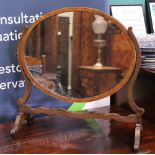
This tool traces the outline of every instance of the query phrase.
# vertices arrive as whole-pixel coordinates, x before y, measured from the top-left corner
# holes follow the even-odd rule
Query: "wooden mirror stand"
[[[117,21],[110,16],[100,11],[89,8],[65,8],[59,10],[53,11],[47,14],[42,17],[31,26],[28,28],[26,28],[18,45],[18,61],[21,68],[23,72],[22,72],[26,83],[26,87],[24,96],[18,100],[19,110],[19,114],[17,115],[14,127],[11,131],[11,135],[15,136],[15,135],[19,130],[26,119],[28,123],[31,123],[33,119],[32,115],[38,114],[57,115],[61,115],[79,119],[86,119],[90,118],[101,119],[109,119],[114,120],[119,122],[130,123],[135,124],[135,131],[134,150],[138,150],[140,146],[140,135],[142,128],[142,117],[144,110],[137,106],[133,98],[132,91],[133,93],[133,87],[139,71],[141,62],[140,51],[139,47],[135,38],[132,32],[132,27],[127,30]],[[106,92],[99,92],[99,94],[92,96],[83,98],[81,97],[77,98],[71,97],[66,95],[66,96],[58,92],[50,92],[46,90],[40,85],[36,82],[34,77],[33,77],[28,69],[26,60],[25,55],[25,48],[27,39],[32,31],[36,26],[47,18],[51,17],[58,14],[66,12],[72,12],[84,12],[93,13],[104,17],[108,21],[113,24],[119,27],[122,32],[125,36],[130,41],[128,44],[130,48],[133,53],[133,60],[131,60],[131,65],[130,65],[126,74],[122,80],[115,86]],[[70,112],[66,110],[62,109],[44,108],[41,107],[37,108],[33,108],[27,105],[26,104],[30,96],[31,92],[32,84],[47,94],[51,96],[64,101],[77,102],[83,102],[97,100],[115,94],[120,88],[124,86],[127,82],[129,83],[128,88],[128,101],[129,105],[133,112],[134,113],[127,116],[123,116],[117,113],[112,113],[108,114],[93,112],[86,111],[78,112]],[[84,65],[79,64],[78,66],[81,70],[86,69],[88,70],[95,67],[83,67]],[[102,66],[102,72],[112,67],[106,67]],[[42,57],[40,61],[45,62],[45,57]],[[115,70],[117,66],[113,66],[113,70]],[[98,74],[95,74],[96,78],[98,77]]]

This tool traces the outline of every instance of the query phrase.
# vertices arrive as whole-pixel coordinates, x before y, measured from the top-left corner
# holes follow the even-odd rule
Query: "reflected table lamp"
[[[97,15],[93,15],[95,16],[95,20],[92,25],[94,33],[97,35],[97,39],[94,40],[95,45],[97,48],[98,56],[96,64],[93,66],[101,67],[105,64],[102,64],[101,54],[102,50],[105,46],[106,45],[106,41],[107,40],[103,39],[103,35],[104,35],[107,29],[107,25],[108,25],[107,21],[105,21],[104,17]]]

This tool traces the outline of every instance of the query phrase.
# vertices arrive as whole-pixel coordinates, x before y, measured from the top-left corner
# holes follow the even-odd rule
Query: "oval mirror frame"
[[[128,33],[128,31],[122,24],[112,17],[101,11],[95,9],[82,7],[72,7],[68,8],[64,8],[53,11],[50,12],[45,14],[41,17],[28,28],[26,32],[25,32],[18,45],[18,56],[19,64],[22,70],[24,75],[27,79],[31,81],[31,83],[35,86],[40,90],[46,94],[57,99],[58,99],[69,102],[87,102],[101,99],[114,94],[126,84],[129,80],[134,70],[136,62],[136,51],[135,47],[134,42]],[[53,92],[49,91],[42,86],[38,84],[29,71],[25,60],[25,50],[26,42],[30,34],[36,26],[46,19],[50,17],[61,13],[68,12],[84,12],[93,13],[102,16],[108,21],[110,21],[120,29],[125,35],[125,36],[129,43],[132,50],[131,56],[132,58],[129,69],[128,70],[122,80],[113,88],[106,92],[100,94],[96,96],[85,98],[75,98],[71,97],[63,96],[55,92]]]

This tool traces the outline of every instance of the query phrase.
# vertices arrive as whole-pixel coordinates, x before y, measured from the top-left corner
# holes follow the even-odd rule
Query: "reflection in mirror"
[[[127,41],[123,32],[115,25],[111,21],[107,20],[103,17],[87,12],[68,12],[49,17],[40,23],[30,34],[26,42],[25,55],[25,60],[28,68],[32,76],[37,82],[40,85],[45,89],[51,92],[57,93],[64,96],[68,96],[78,98],[85,98],[95,96],[108,91],[114,88],[123,79],[130,67],[132,58],[132,52],[130,46]]]

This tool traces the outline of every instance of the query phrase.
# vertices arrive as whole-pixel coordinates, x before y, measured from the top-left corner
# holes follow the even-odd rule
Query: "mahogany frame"
[[[24,96],[18,100],[19,109],[19,113],[16,118],[14,127],[11,131],[11,135],[14,137],[21,127],[24,120],[27,120],[28,124],[32,122],[32,115],[37,114],[57,115],[61,115],[75,118],[86,119],[90,118],[101,119],[109,119],[114,120],[119,122],[130,123],[134,123],[135,125],[135,131],[134,150],[139,150],[140,144],[140,136],[142,128],[142,116],[145,110],[137,106],[133,98],[132,91],[133,93],[133,87],[139,71],[141,62],[140,55],[140,50],[137,42],[132,32],[132,28],[129,28],[127,31],[119,22],[109,15],[106,14],[101,11],[90,8],[78,7],[74,7],[72,8],[65,8],[50,12],[46,14],[38,20],[28,28],[26,28],[18,45],[17,54],[19,64],[26,82],[26,87]],[[65,12],[69,12],[71,11],[84,11],[92,13],[98,14],[105,17],[105,19],[111,20],[117,26],[124,32],[125,32],[127,38],[131,44],[132,47],[134,47],[135,51],[133,51],[133,58],[131,61],[131,65],[127,73],[121,82],[115,87],[109,91],[94,97],[82,99],[72,98],[65,97],[54,93],[49,92],[41,87],[32,77],[27,69],[24,57],[24,50],[26,41],[29,35],[35,26],[39,24],[40,22],[53,15]],[[129,105],[133,112],[134,113],[127,116],[123,116],[119,114],[115,113],[106,114],[102,113],[92,112],[70,112],[66,110],[62,109],[58,109],[38,108],[31,108],[30,106],[26,105],[26,103],[29,98],[31,93],[31,89],[32,85],[34,85],[48,95],[62,100],[67,101],[73,102],[75,101],[82,102],[80,101],[85,102],[89,101],[96,100],[109,96],[115,93],[127,83],[128,82],[129,83],[128,88],[128,97]]]

